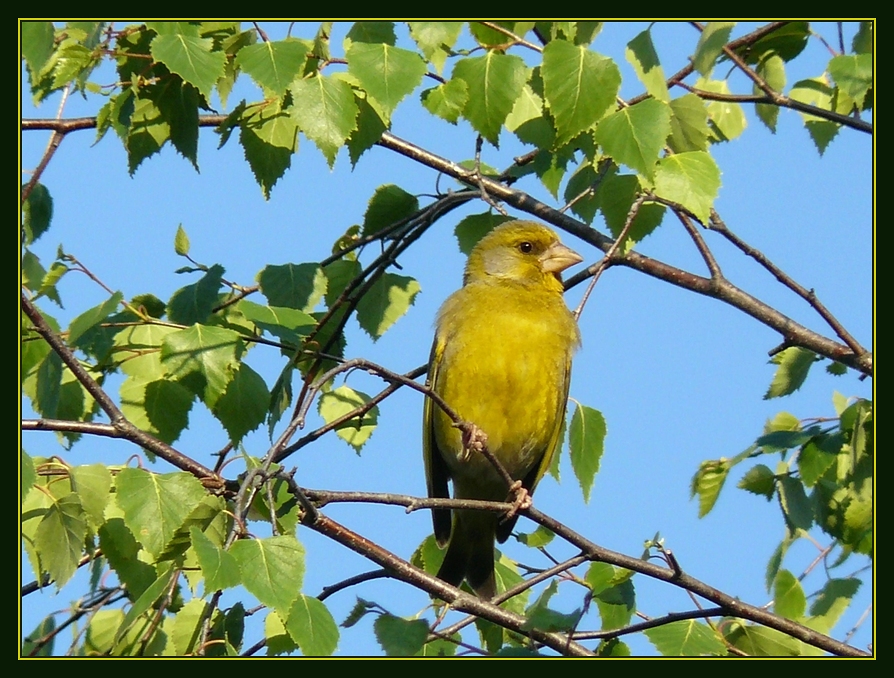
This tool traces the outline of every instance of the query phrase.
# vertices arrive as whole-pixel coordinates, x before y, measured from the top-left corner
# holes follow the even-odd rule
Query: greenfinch
[[[511,221],[492,230],[471,251],[465,270],[463,287],[449,297],[438,312],[427,383],[462,419],[485,433],[487,447],[511,477],[531,493],[548,468],[557,447],[567,403],[572,355],[581,342],[576,320],[564,302],[561,272],[583,258],[560,242],[555,232],[535,222]],[[506,501],[511,489],[489,460],[478,451],[467,449],[468,441],[441,408],[426,397],[424,409],[423,448],[429,497],[448,498],[448,480],[452,480],[455,499]],[[457,587],[466,579],[479,597],[490,600],[497,593],[494,572],[494,539],[504,543],[518,520],[487,511],[436,509],[432,511],[435,538],[441,548],[449,544],[437,577]]]

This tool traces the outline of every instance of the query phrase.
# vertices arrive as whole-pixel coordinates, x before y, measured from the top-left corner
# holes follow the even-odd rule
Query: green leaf
[[[97,463],[98,464],[84,465],[74,467],[69,470],[73,490],[77,493],[90,527],[95,531],[105,522],[105,510],[109,501],[112,482],[111,474],[105,465]]]
[[[35,537],[35,546],[40,555],[40,563],[59,589],[69,580],[76,570],[84,548],[84,542],[87,532],[86,517],[79,497],[74,492],[52,500],[38,524]]]
[[[673,113],[671,120],[671,134],[667,142],[676,154],[689,151],[707,151],[707,141],[711,133],[708,123],[708,112],[704,101],[695,94],[690,93],[671,101],[670,105]]]
[[[555,121],[557,134],[556,146],[561,146],[579,134],[590,129],[614,106],[621,82],[620,70],[612,60],[589,50],[583,45],[577,46],[563,40],[552,40],[544,49],[541,71],[544,85],[544,93]]]
[[[425,63],[417,53],[382,43],[375,44],[360,42],[353,42],[346,52],[349,73],[356,78],[372,99],[371,103],[381,116],[383,121],[388,124],[392,113],[400,101],[409,94],[419,85],[426,70]]]
[[[533,532],[528,534],[522,533],[518,535],[518,541],[531,548],[537,548],[545,546],[551,542],[556,534],[541,525]]]
[[[225,269],[218,264],[212,265],[201,279],[176,291],[168,302],[168,315],[171,322],[184,325],[189,325],[206,322],[211,314],[213,309],[219,302],[218,293],[222,283],[222,279]]]
[[[36,83],[37,77],[53,53],[55,32],[53,23],[49,21],[25,21],[20,24],[21,32],[21,52],[29,71],[32,88],[34,90]]]
[[[170,626],[165,625],[166,629],[170,629],[169,634],[169,641],[173,646],[175,653],[180,656],[190,656],[196,651],[198,643],[202,638],[203,625],[206,620],[208,603],[200,598],[194,598],[188,602],[169,620]],[[215,611],[211,619],[218,617],[219,612]],[[210,638],[214,638],[215,633],[211,632]],[[213,646],[205,647],[206,650]]]
[[[158,152],[170,137],[170,124],[156,103],[148,98],[141,97],[136,99],[126,139],[126,146],[128,153],[129,172],[132,176],[142,162]]]
[[[840,89],[856,102],[862,102],[873,85],[873,58],[871,53],[847,55],[834,56],[830,61],[828,68],[830,74]]]
[[[597,197],[607,225],[616,239],[623,232],[633,204],[642,191],[638,177],[631,175],[612,174],[605,179],[598,190]],[[625,253],[655,230],[660,225],[666,209],[663,205],[643,203],[640,207],[627,233],[626,241],[621,248],[621,252]]]
[[[362,267],[359,261],[346,258],[331,262],[324,269],[328,281],[325,298],[326,304],[330,307],[336,304],[341,296],[350,284],[355,281],[362,272]]]
[[[298,309],[308,313],[312,312],[322,297],[326,289],[327,281],[325,274],[319,265],[315,263],[268,265],[258,273],[257,280],[263,293],[270,305]]]
[[[153,566],[138,557],[141,547],[121,517],[111,518],[101,525],[98,531],[100,547],[104,556],[122,584],[126,587],[128,595],[132,600],[136,600],[155,580],[157,575]]]
[[[241,579],[239,565],[231,553],[220,548],[197,527],[190,527],[190,537],[205,579],[205,592],[231,588],[241,584]]]
[[[207,494],[198,479],[187,473],[155,474],[136,468],[125,468],[120,471],[116,478],[116,497],[118,506],[122,509],[125,522],[130,530],[148,552],[155,556],[160,555],[193,510]]]
[[[801,642],[777,630],[755,625],[747,625],[739,623],[733,623],[725,636],[727,641],[750,656],[764,656],[773,657],[800,656],[804,647]]]
[[[22,207],[23,221],[23,243],[27,245],[35,241],[48,230],[53,214],[53,201],[49,191],[44,185],[38,182],[33,187]]]
[[[680,153],[661,159],[658,164],[655,180],[655,189],[657,194],[664,198],[680,204],[690,211],[705,225],[709,222],[711,208],[720,188],[720,171],[710,154],[698,151]]]
[[[345,37],[344,48],[346,52],[354,46],[354,43],[383,43],[388,46],[394,46],[396,39],[393,22],[387,21],[355,21]]]
[[[463,112],[464,117],[469,121],[474,129],[495,146],[499,146],[499,135],[504,122],[521,94],[527,75],[527,69],[521,57],[489,51],[485,56],[460,59],[454,66],[453,77],[465,81],[468,91],[468,99]]]
[[[429,112],[455,125],[469,100],[468,86],[464,80],[454,78],[436,87],[423,91],[421,95],[422,104]]]
[[[261,187],[265,199],[269,199],[270,191],[291,165],[291,157],[297,147],[297,125],[291,119],[284,119],[284,114],[279,112],[268,119],[273,122],[264,122],[261,127],[251,127],[244,125],[240,127],[240,142],[243,147],[246,159],[256,179]],[[276,143],[269,142],[268,137],[276,138]],[[285,145],[288,138],[292,139],[289,145]]]
[[[399,318],[405,314],[414,301],[421,289],[418,282],[413,278],[390,273],[383,273],[357,303],[357,319],[361,327],[375,340],[381,337]]]
[[[302,587],[305,568],[305,550],[293,535],[283,535],[262,539],[243,539],[230,546],[230,552],[240,565],[244,587],[263,604],[275,609],[281,617],[286,617]]]
[[[115,635],[116,643],[124,638],[141,617],[153,607],[158,600],[170,590],[172,578],[176,578],[179,574],[172,563],[167,563],[161,567],[159,575],[151,585],[135,600],[130,608],[126,613]]]
[[[182,224],[179,224],[175,235],[175,239],[174,243],[175,253],[181,256],[185,256],[189,254],[190,244],[189,238],[185,230],[183,229]]]
[[[264,635],[267,642],[267,655],[270,656],[293,652],[298,649],[297,645],[288,633],[278,613],[271,611],[265,619]]]
[[[595,476],[598,471],[604,447],[604,440],[606,433],[606,425],[604,417],[598,410],[576,403],[568,433],[571,461],[573,469],[581,488],[585,502],[589,501],[590,493],[595,480]]]
[[[214,404],[213,411],[216,418],[222,423],[234,445],[238,445],[245,434],[257,428],[264,422],[270,402],[270,394],[262,377],[245,363],[240,363],[225,391]]]
[[[166,336],[162,345],[161,360],[171,376],[198,396],[209,408],[213,408],[232,380],[238,365],[238,359],[243,350],[243,341],[237,332],[227,329],[203,325],[195,325]]]
[[[792,99],[819,107],[826,110],[832,110],[833,90],[825,80],[821,78],[801,80],[795,83],[789,94]],[[810,135],[821,156],[840,129],[840,125],[808,113],[801,112],[801,116]]]
[[[779,366],[776,371],[770,386],[764,397],[765,400],[788,395],[798,390],[804,382],[811,366],[817,359],[816,353],[799,347],[790,347],[778,353],[770,360],[770,364],[775,364]]]
[[[23,501],[34,484],[37,478],[34,466],[33,460],[24,449],[20,449],[20,499]]]
[[[814,600],[810,609],[810,615],[815,618],[822,618],[822,632],[829,633],[835,625],[844,611],[848,608],[862,583],[858,578],[836,578],[827,581],[818,595]]]
[[[729,36],[736,22],[719,22],[715,21],[707,24],[701,34],[692,61],[695,68],[705,77],[710,76],[712,70],[725,45],[729,40]]]
[[[856,53],[860,54],[871,53],[873,49],[874,22],[870,21],[860,21],[858,30],[853,39],[852,44],[852,50]]]
[[[115,359],[120,362],[121,371],[130,376],[145,382],[163,378],[167,374],[161,364],[161,345],[167,335],[180,331],[175,327],[166,327],[162,325],[137,325],[133,327],[126,327],[116,334],[113,341]]]
[[[307,54],[312,51],[312,46],[307,40],[288,39],[280,41],[265,41],[244,47],[237,52],[235,64],[251,77],[257,84],[277,97],[282,96],[291,83],[302,73],[307,59]]]
[[[668,104],[670,100],[666,79],[651,37],[651,32],[647,29],[639,34],[628,43],[625,52],[626,59],[633,67],[639,79],[645,86],[648,93],[657,100]]]
[[[790,21],[760,38],[752,45],[740,48],[740,55],[744,57],[747,63],[755,63],[770,53],[776,53],[786,62],[791,61],[801,53],[806,46],[809,38],[814,34],[808,21]]]
[[[729,460],[722,458],[718,460],[710,460],[702,462],[691,483],[691,497],[699,495],[699,517],[705,517],[713,508],[729,473],[731,466]]]
[[[775,92],[783,92],[786,82],[784,61],[777,53],[771,52],[761,59],[756,68],[757,73]],[[772,104],[756,104],[755,109],[758,116],[771,131],[775,133],[777,120],[780,107]],[[760,95],[765,92],[755,83],[752,88],[755,95]]]
[[[778,494],[781,508],[788,524],[793,529],[809,530],[813,523],[813,509],[810,501],[806,495],[802,482],[798,479],[778,472],[777,484]],[[784,471],[785,467],[784,462],[781,466],[780,471]]]
[[[418,198],[392,183],[378,187],[369,202],[364,218],[362,233],[366,235],[374,234],[414,215],[419,209]]]
[[[338,626],[325,604],[316,598],[300,594],[292,605],[285,625],[290,635],[295,641],[305,656],[331,656],[337,647],[339,636]]]
[[[726,654],[726,649],[722,641],[718,638],[717,633],[706,624],[695,620],[685,620],[670,623],[643,631],[646,636],[663,656],[722,656]]]
[[[774,584],[774,610],[776,614],[789,619],[797,620],[804,615],[806,608],[806,597],[799,581],[790,571],[782,569],[777,572]]]
[[[669,106],[655,99],[647,99],[630,107],[626,107],[606,117],[598,124],[595,134],[595,141],[603,147],[606,153],[620,163],[625,164],[641,174],[651,179],[660,153],[671,131],[670,121],[672,112]]]
[[[729,141],[741,135],[747,125],[747,120],[741,106],[737,103],[726,101],[711,101],[706,105],[711,127],[711,135],[710,139],[712,143]],[[726,80],[720,81],[701,79],[695,83],[695,89],[727,95],[731,94]]]
[[[797,459],[798,467],[801,479],[805,486],[810,488],[814,486],[825,473],[835,463],[837,455],[825,450],[819,445],[811,440],[804,445],[799,454]]]
[[[412,656],[420,652],[428,635],[428,624],[422,620],[408,620],[385,613],[380,615],[374,623],[374,630],[377,640],[384,650],[387,656]]]
[[[51,614],[43,619],[32,632],[26,635],[23,640],[21,651],[21,657],[50,657],[54,655],[54,643],[56,636],[54,632],[56,629],[55,617]],[[38,646],[38,641],[45,641],[39,647]],[[26,25],[33,22],[25,22]]]
[[[325,393],[319,398],[318,409],[320,415],[327,424],[336,420],[358,408],[366,405],[369,401],[370,397],[345,385]],[[358,454],[371,435],[377,425],[378,407],[374,407],[358,417],[354,417],[336,426],[337,435],[353,447]]]
[[[123,299],[123,294],[120,292],[115,292],[111,297],[104,302],[84,312],[72,321],[69,327],[69,343],[76,346],[78,345],[78,340],[88,331],[104,321],[113,313],[117,310],[118,305]]]
[[[277,306],[265,306],[243,299],[238,304],[238,310],[243,314],[245,318],[252,322],[260,329],[286,342],[299,346],[303,337],[308,336],[316,326],[316,320],[306,312],[292,308]]]
[[[775,479],[775,475],[770,468],[763,464],[758,464],[749,470],[738,483],[738,487],[754,494],[765,496],[768,501],[773,497],[776,488]]]
[[[451,49],[459,36],[463,26],[462,22],[450,21],[412,21],[408,22],[410,34],[424,55],[435,67],[439,74],[442,70],[446,59],[451,53]]]
[[[291,87],[294,100],[292,108],[292,115],[299,127],[315,144],[326,158],[331,169],[338,151],[355,129],[358,110],[351,87],[344,81],[330,77],[319,75],[313,78],[294,81]]]
[[[356,121],[357,128],[348,139],[347,143],[352,166],[356,164],[363,153],[373,147],[380,139],[387,126],[380,116],[366,99],[361,99],[355,96],[355,102],[358,107],[358,115]]]
[[[139,378],[130,378],[123,382],[120,389],[122,411],[129,421],[139,428],[157,437],[164,442],[173,443],[188,424],[188,414],[191,409],[195,396],[188,389],[176,382],[164,379],[149,381]]]
[[[500,224],[513,220],[514,218],[490,212],[470,215],[462,219],[455,228],[455,232],[459,245],[459,249],[463,254],[468,255],[480,239]]]
[[[635,592],[632,580],[628,579],[613,586],[605,588],[594,594],[594,599],[599,610],[603,630],[610,630],[620,628],[628,625],[636,609]]]
[[[159,35],[152,41],[150,49],[153,57],[167,66],[171,72],[178,74],[187,82],[196,87],[207,100],[211,97],[212,90],[218,79],[224,75],[226,56],[223,52],[217,51],[212,52],[213,40],[179,34],[177,35]]]

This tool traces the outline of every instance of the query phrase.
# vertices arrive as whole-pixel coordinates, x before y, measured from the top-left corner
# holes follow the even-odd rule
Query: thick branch
[[[805,327],[727,281],[717,281],[696,275],[635,252],[629,252],[615,264],[629,267],[679,287],[720,300],[742,311],[781,334],[788,345],[798,345],[845,364],[867,375],[873,375],[872,353],[857,355],[848,347],[821,335]],[[564,214],[524,193],[486,177],[481,177],[480,182],[489,193],[518,209],[541,219],[576,236],[607,253],[615,241],[583,223]],[[462,181],[468,179],[468,171],[456,164],[386,132],[378,144]],[[571,278],[568,283],[570,287],[593,274],[589,270]]]
[[[75,377],[95,400],[111,420],[111,426],[119,432],[119,436],[143,447],[180,469],[188,472],[205,481],[208,486],[223,487],[223,479],[211,470],[151,435],[133,425],[101,387],[82,366],[72,351],[49,327],[37,309],[23,292],[21,302],[23,310],[32,322],[34,330],[39,334],[59,356]],[[110,435],[107,430],[103,430],[100,435]]]
[[[538,629],[529,629],[525,618],[462,591],[419,569],[373,542],[321,514],[315,522],[305,524],[311,529],[332,539],[385,568],[395,577],[445,601],[455,609],[486,619],[523,635],[564,655],[573,656],[593,656],[591,651],[561,634],[544,632]]]
[[[612,564],[673,584],[721,606],[724,614],[749,620],[780,631],[806,643],[836,655],[860,657],[869,655],[855,648],[787,619],[778,616],[766,610],[743,602],[679,570],[659,566],[647,561],[600,547],[558,521],[532,507],[519,511],[535,522],[546,527],[582,551],[590,560]],[[303,490],[310,499],[326,503],[340,501],[358,501],[406,506],[413,509],[428,506],[456,508],[474,503],[474,508],[505,511],[511,504],[492,502],[472,502],[443,499],[425,499],[402,495],[353,492],[349,493],[309,490]],[[372,544],[358,535],[353,535],[362,542],[347,543],[350,538],[336,539],[385,567],[389,567],[388,563],[371,557],[363,549],[362,541]],[[443,598],[441,593],[420,585],[420,580],[407,578],[398,573],[399,578]],[[474,610],[454,605],[458,609],[477,614]],[[455,591],[451,586],[446,588]]]

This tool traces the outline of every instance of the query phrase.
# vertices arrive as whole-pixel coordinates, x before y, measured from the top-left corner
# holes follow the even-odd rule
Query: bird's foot
[[[511,499],[512,506],[505,515],[504,520],[511,520],[519,511],[529,509],[532,505],[532,498],[530,493],[522,484],[521,480],[517,480],[509,487],[509,493],[507,500]]]
[[[471,458],[471,452],[481,453],[487,448],[487,437],[486,433],[472,422],[463,422],[456,426],[461,429],[463,449],[462,460],[466,461]]]

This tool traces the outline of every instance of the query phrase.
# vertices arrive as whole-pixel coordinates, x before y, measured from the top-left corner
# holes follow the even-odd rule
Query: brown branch
[[[839,656],[869,656],[864,652],[790,620],[778,616],[763,609],[743,602],[683,572],[678,568],[663,567],[642,559],[629,556],[601,547],[554,519],[532,507],[519,512],[535,522],[547,528],[581,550],[588,560],[607,563],[625,568],[680,587],[720,606],[726,615],[746,619],[780,631],[806,643]],[[304,489],[306,496],[315,501],[326,503],[340,501],[354,501],[406,506],[410,510],[425,507],[472,508],[505,512],[513,504],[447,499],[426,499],[405,495],[353,492],[347,493]],[[443,598],[441,594],[419,585],[419,580],[406,578],[397,574],[399,578]],[[359,542],[344,544],[365,556]],[[371,558],[383,566],[390,569],[388,563]],[[453,605],[474,615],[479,613]],[[364,538],[354,535],[365,543]]]
[[[632,251],[616,264],[629,267],[674,285],[727,303],[780,333],[789,345],[799,345],[831,359],[841,362],[867,375],[872,375],[872,353],[856,354],[847,346],[814,332],[725,280],[719,282],[694,274]],[[607,253],[615,241],[578,220],[572,218],[524,193],[483,176],[480,180],[489,193],[518,209],[534,216],[574,235]],[[462,181],[468,172],[458,165],[386,132],[377,144]],[[577,284],[591,275],[588,270],[569,279],[566,288]]]
[[[527,637],[552,649],[561,654],[571,656],[593,656],[593,652],[559,633],[550,633],[534,628],[528,628],[524,617],[505,610],[492,603],[468,594],[419,569],[373,542],[321,514],[317,521],[303,523],[308,527],[376,563],[389,571],[392,576],[443,600],[454,609],[478,616]]]
[[[31,321],[34,329],[52,348],[111,420],[111,426],[119,432],[118,436],[143,447],[175,466],[196,476],[208,487],[219,489],[223,487],[223,479],[211,470],[151,435],[133,425],[101,387],[82,366],[72,351],[47,324],[38,310],[23,292],[21,301],[22,309]],[[101,435],[110,435],[107,431],[97,432]]]
[[[846,329],[838,320],[818,299],[813,289],[808,290],[795,281],[771,261],[763,253],[742,240],[730,230],[717,213],[712,210],[710,229],[721,234],[745,254],[755,260],[775,277],[780,282],[808,302],[836,333],[851,349],[857,355],[866,355],[867,351]]]

